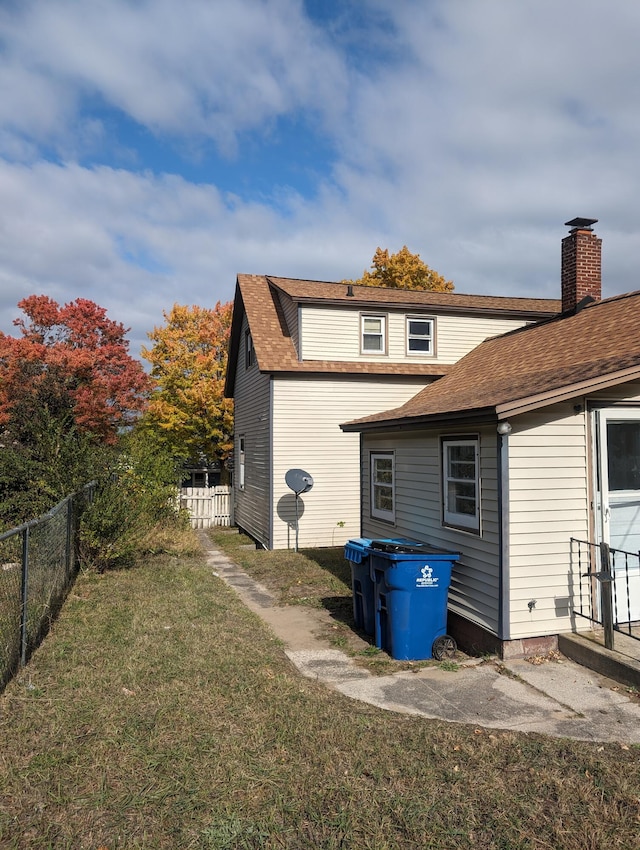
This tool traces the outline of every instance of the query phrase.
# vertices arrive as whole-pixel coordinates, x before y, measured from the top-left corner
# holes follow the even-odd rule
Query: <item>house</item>
[[[406,537],[462,553],[454,571],[449,596],[449,630],[463,647],[517,656],[556,647],[558,633],[590,628],[590,621],[579,618],[575,598],[586,567],[577,563],[571,541],[602,542],[637,555],[624,561],[627,576],[622,604],[625,621],[640,620],[640,575],[637,556],[640,543],[640,291],[601,300],[601,242],[591,228],[595,220],[575,219],[562,245],[562,312],[557,316],[483,342],[452,367],[446,375],[397,408],[343,424],[344,432],[361,435],[362,535],[371,538]]]
[[[339,423],[404,404],[425,386],[447,374],[455,362],[484,339],[557,314],[560,301],[410,291],[251,275],[237,276],[225,394],[235,400],[234,495],[235,523],[261,546],[268,549],[293,548],[298,535],[300,547],[337,546],[360,533],[359,435],[341,431]],[[290,469],[301,469],[313,477],[313,489],[298,497],[286,484],[285,476]]]

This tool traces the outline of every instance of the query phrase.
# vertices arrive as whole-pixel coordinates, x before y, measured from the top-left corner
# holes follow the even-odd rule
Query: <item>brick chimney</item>
[[[561,282],[562,312],[573,311],[587,295],[596,300],[601,300],[601,241],[592,230],[592,225],[596,223],[597,219],[576,218],[564,224],[571,228],[569,235],[562,240],[562,259]]]

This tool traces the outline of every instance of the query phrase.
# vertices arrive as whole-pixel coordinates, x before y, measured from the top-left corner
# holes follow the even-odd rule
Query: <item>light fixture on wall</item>
[[[512,430],[511,424],[507,421],[502,421],[498,423],[497,430],[498,434],[502,436],[506,436],[510,434]]]

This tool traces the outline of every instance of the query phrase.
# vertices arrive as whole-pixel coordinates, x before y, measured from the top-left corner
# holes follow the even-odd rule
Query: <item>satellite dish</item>
[[[285,475],[285,481],[288,487],[295,493],[296,511],[296,526],[295,551],[298,552],[298,529],[299,525],[298,502],[298,498],[300,494],[308,492],[313,486],[313,477],[303,470],[299,469],[289,469]]]
[[[309,491],[313,486],[313,477],[303,470],[299,469],[289,469],[285,475],[285,481],[287,485],[296,495],[296,496]]]

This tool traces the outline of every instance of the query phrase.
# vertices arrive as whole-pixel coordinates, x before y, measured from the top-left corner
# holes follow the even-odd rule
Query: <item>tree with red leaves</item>
[[[114,443],[120,428],[132,423],[145,406],[151,383],[140,362],[129,356],[125,326],[108,318],[105,309],[82,297],[61,307],[46,295],[31,295],[17,304],[28,318],[13,321],[22,334],[18,338],[0,333],[0,425],[11,426],[20,436],[32,416],[44,410],[55,421],[65,420],[68,426],[103,442]]]
[[[146,404],[151,382],[140,362],[129,356],[124,326],[107,318],[105,310],[89,300],[78,299],[62,307],[46,296],[32,295],[18,303],[26,317],[14,321],[21,334],[15,337],[0,333],[0,528],[7,528],[38,516],[68,494],[76,491],[90,480],[107,479],[119,455],[119,432],[135,421]]]

